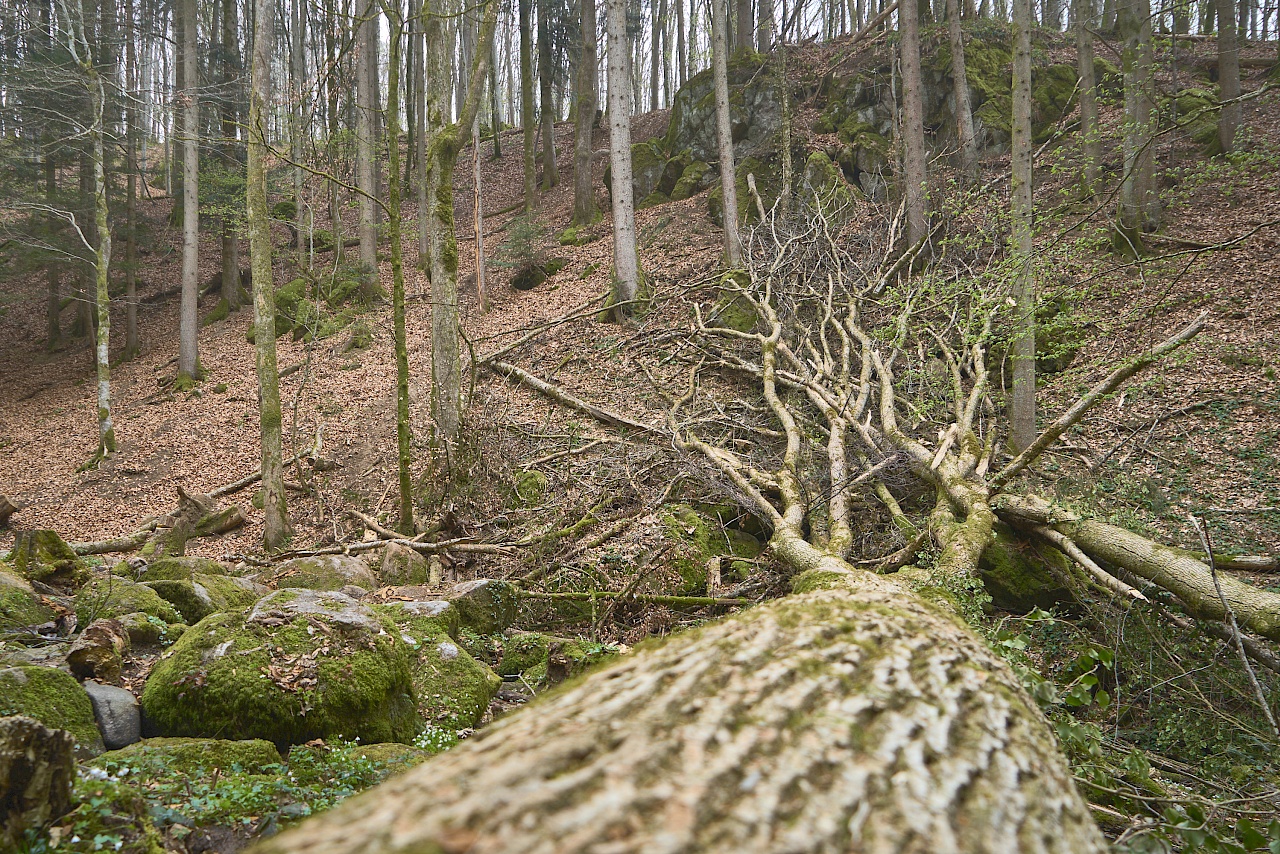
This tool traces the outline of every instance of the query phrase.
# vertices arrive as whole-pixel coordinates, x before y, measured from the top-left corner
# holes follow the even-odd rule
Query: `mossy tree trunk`
[[[250,243],[255,341],[255,366],[258,379],[265,548],[269,551],[282,548],[292,535],[287,513],[282,446],[282,420],[275,334],[274,289],[266,169],[266,118],[270,97],[270,67],[274,25],[272,0],[254,0],[255,39],[253,52],[248,134],[248,162],[246,180],[246,205]]]
[[[1233,151],[1236,133],[1241,120],[1242,109],[1239,103],[1229,103],[1240,97],[1241,89],[1237,33],[1234,18],[1232,0],[1217,0],[1219,7],[1219,26],[1217,43],[1219,95],[1224,104],[1219,115],[1219,143],[1224,154]]]
[[[554,136],[554,121],[556,117],[552,89],[553,55],[551,39],[550,3],[546,0],[538,0],[538,16],[537,29],[538,33],[539,111],[542,140],[543,192],[547,191],[559,184],[559,176]]]
[[[386,128],[386,140],[391,178],[386,211],[391,235],[390,254],[392,273],[393,322],[396,369],[396,404],[397,462],[399,497],[399,531],[411,536],[415,531],[411,474],[411,433],[409,409],[409,381],[405,308],[405,285],[401,228],[401,182],[399,178],[400,155],[399,96],[401,45],[404,24],[399,4],[383,1],[383,8],[390,26]]]
[[[970,183],[975,182],[978,176],[979,162],[965,62],[963,34],[958,0],[947,0],[948,33],[951,50],[951,59],[956,122],[962,175]]]
[[[221,148],[225,167],[229,170],[235,170],[238,165],[235,140],[237,123],[235,69],[238,64],[237,3],[233,0],[222,0],[222,95],[220,113],[223,140]],[[239,241],[235,222],[229,217],[223,217],[221,239],[221,259],[222,263],[221,296],[230,312],[238,310],[241,304]]]
[[[1123,235],[1132,245],[1131,250],[1140,251],[1138,234],[1155,230],[1159,224],[1159,200],[1155,185],[1155,160],[1152,142],[1152,58],[1150,12],[1149,0],[1117,0],[1117,34],[1123,40],[1122,65],[1124,80],[1125,121],[1123,125],[1123,171],[1117,219]]]
[[[574,153],[574,199],[573,224],[581,226],[591,225],[598,215],[592,178],[593,146],[593,133],[597,101],[596,80],[597,72],[596,25],[597,17],[595,0],[579,0],[580,22],[582,37],[581,51],[576,77],[575,96],[576,119]]]
[[[377,19],[377,8],[375,0],[361,0],[357,36],[358,53],[355,58],[356,72],[356,184],[358,192],[359,221],[358,226],[360,264],[376,277],[377,265],[377,240],[374,219],[374,200],[376,195],[374,169],[374,129],[375,125],[374,86],[367,55],[370,50]]]
[[[775,549],[806,570],[795,579],[798,593],[680,635],[591,675],[573,687],[501,720],[446,754],[258,847],[260,854],[419,851],[449,852],[724,851],[1068,852],[1082,854],[1108,850],[1055,747],[1053,733],[1008,667],[965,627],[916,598],[904,587],[800,543],[775,540]]]
[[[459,333],[457,278],[458,256],[454,220],[453,178],[458,156],[463,144],[463,129],[470,129],[480,107],[497,15],[497,3],[487,1],[467,85],[467,94],[457,122],[448,123],[449,74],[452,52],[440,33],[450,13],[436,0],[429,7],[425,24],[428,61],[428,110],[434,130],[428,145],[427,161],[431,172],[431,190],[429,204],[432,304],[432,413],[436,428],[436,437],[448,454],[455,448],[461,419],[461,391],[462,373]]]

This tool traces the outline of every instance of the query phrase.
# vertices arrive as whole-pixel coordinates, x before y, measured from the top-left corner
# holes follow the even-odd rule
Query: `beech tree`
[[[542,187],[544,192],[559,184],[559,175],[554,136],[554,123],[556,116],[552,93],[553,51],[550,15],[550,0],[538,0],[538,65],[539,87],[539,112],[542,140],[541,144],[543,176]]]
[[[532,23],[531,8],[532,0],[518,0],[519,13],[521,122],[523,135],[524,177],[524,209],[526,213],[531,212],[537,203],[536,163],[535,154],[537,127],[535,123],[535,108],[533,90]]]
[[[198,324],[197,307],[199,292],[198,270],[199,248],[199,131],[197,9],[196,0],[179,0],[182,21],[181,56],[183,71],[182,113],[183,237],[182,276],[179,329],[178,377],[181,382],[192,383],[198,379]]]
[[[258,382],[264,524],[264,548],[270,551],[282,548],[292,535],[287,513],[282,450],[282,419],[277,362],[272,254],[266,171],[267,139],[266,114],[271,94],[271,67],[275,3],[271,0],[255,0],[253,7],[255,36],[252,57],[251,84],[248,124],[248,156],[246,182],[246,201],[252,270],[255,364]]]
[[[919,34],[919,4],[926,0],[901,0],[898,11],[901,33],[901,59],[903,104],[902,123],[904,171],[908,243],[914,246],[928,238],[927,186]]]
[[[373,49],[378,11],[375,0],[360,0],[356,36],[357,54],[355,58],[356,84],[356,127],[355,131],[356,167],[356,181],[359,215],[359,262],[371,274],[377,268],[377,238],[374,216],[376,190],[374,169],[375,81],[371,74],[369,56]]]
[[[958,0],[946,0],[951,59],[956,128],[959,147],[961,173],[968,182],[976,181],[979,167],[977,145],[965,62],[963,34]]]
[[[1150,7],[1149,0],[1118,0],[1116,26],[1119,37],[1123,39],[1122,66],[1124,77],[1125,119],[1122,132],[1123,168],[1117,217],[1121,239],[1129,244],[1132,251],[1141,250],[1141,233],[1153,231],[1159,226],[1160,204],[1155,181],[1155,154],[1152,144],[1152,69]]]
[[[1073,22],[1077,52],[1077,70],[1079,77],[1080,107],[1080,132],[1084,162],[1083,174],[1086,196],[1097,192],[1101,157],[1101,138],[1099,128],[1097,98],[1097,87],[1095,78],[1093,37],[1091,28],[1094,24],[1093,5],[1092,0],[1073,0]]]
[[[597,17],[595,0],[579,0],[581,36],[581,49],[575,84],[576,119],[574,157],[574,200],[573,223],[577,225],[591,225],[598,215],[592,178],[593,138],[597,100],[597,62],[596,39]]]
[[[1232,0],[1217,0],[1219,7],[1219,25],[1217,41],[1219,95],[1223,105],[1219,114],[1219,144],[1224,154],[1234,150],[1236,133],[1241,119],[1241,106],[1237,100],[1241,94],[1240,71],[1236,26],[1234,18]]]
[[[731,268],[739,268],[742,262],[742,251],[738,220],[738,207],[733,145],[730,118],[727,70],[728,22],[728,0],[711,0],[712,12],[712,56],[715,96],[716,129],[723,205],[724,261]]]
[[[627,34],[626,0],[606,0],[608,111],[610,131],[611,183],[613,226],[613,289],[611,301],[615,318],[621,323],[631,311],[631,303],[637,298],[639,289],[639,266],[637,261],[630,135],[630,103],[629,44]]]
[[[1012,344],[1013,384],[1010,408],[1010,447],[1018,453],[1030,446],[1036,434],[1035,295],[1035,286],[1032,267],[1033,239],[1031,107],[1031,0],[1013,0],[1012,181],[1011,185],[1012,243],[1014,271],[1013,296],[1016,303],[1015,332]]]

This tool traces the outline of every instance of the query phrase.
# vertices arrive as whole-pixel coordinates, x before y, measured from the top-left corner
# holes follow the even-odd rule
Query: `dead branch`
[[[488,369],[526,385],[554,400],[612,426],[631,429],[666,438],[666,433],[660,429],[647,425],[583,400],[560,387],[547,382],[516,366],[505,362],[495,360],[484,364]]]

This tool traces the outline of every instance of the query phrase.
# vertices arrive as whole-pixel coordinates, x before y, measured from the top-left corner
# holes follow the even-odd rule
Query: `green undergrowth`
[[[277,336],[289,335],[295,340],[317,340],[331,337],[350,326],[371,308],[386,301],[387,295],[377,280],[376,274],[357,265],[345,264],[334,270],[323,270],[311,275],[296,278],[277,288],[275,295],[275,330]],[[355,336],[365,339],[364,347],[371,343],[371,330],[357,330]],[[252,342],[256,336],[251,326],[245,338]]]

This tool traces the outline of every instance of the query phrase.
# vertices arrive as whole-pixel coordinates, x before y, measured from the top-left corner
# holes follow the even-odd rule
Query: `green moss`
[[[1072,600],[1071,592],[1058,581],[1050,568],[1051,564],[1059,577],[1071,575],[1070,565],[1065,555],[1055,549],[1033,545],[1003,523],[997,523],[994,529],[994,538],[984,552],[979,565],[980,576],[995,605],[1006,610],[1025,612],[1037,607],[1044,609]]]
[[[168,735],[266,739],[281,745],[318,738],[359,738],[366,741],[409,741],[420,726],[414,710],[409,650],[391,621],[381,620],[346,596],[280,591],[258,604],[247,619],[245,614],[214,614],[188,630],[152,671],[142,695],[142,706],[159,731]]]
[[[480,634],[498,634],[513,624],[518,613],[519,595],[515,587],[508,582],[490,579],[478,579],[456,585],[450,593],[450,602],[458,613],[461,626],[467,627]]]
[[[672,201],[678,201],[691,197],[701,190],[704,186],[711,168],[705,161],[694,161],[685,166],[669,194]]]
[[[324,591],[334,591],[348,585],[354,585],[373,590],[378,584],[368,564],[363,558],[343,555],[326,555],[317,557],[297,558],[280,564],[273,579],[275,586],[282,588],[290,587]]]
[[[503,640],[501,657],[497,671],[504,676],[521,674],[540,664],[545,662],[550,635],[529,632],[516,634]]]
[[[792,591],[796,594],[802,594],[820,590],[831,589],[846,584],[848,576],[843,573],[826,570],[810,570],[795,576],[792,580]]]
[[[829,214],[842,214],[847,217],[852,211],[855,200],[855,193],[846,181],[839,167],[823,152],[813,152],[806,161],[803,177],[802,190],[802,202],[813,211],[823,211]]]
[[[540,502],[548,487],[549,483],[545,474],[535,470],[526,470],[517,475],[513,490],[517,506],[527,508],[535,506]]]
[[[169,557],[159,559],[146,564],[140,573],[135,573],[126,560],[119,562],[113,569],[113,574],[124,576],[139,581],[182,580],[189,581],[197,574],[212,575],[225,575],[227,571],[226,566],[212,559],[196,557]]]
[[[55,619],[54,611],[32,589],[28,582],[6,569],[0,568],[0,630],[40,625]]]
[[[571,639],[543,636],[545,643],[543,653],[539,661],[523,671],[525,681],[537,685],[547,682],[550,669],[555,668],[555,685],[580,676],[595,666],[611,660],[616,654],[616,648],[597,643]]]
[[[473,727],[480,723],[500,682],[499,677],[488,667],[477,661],[451,638],[440,624],[437,617],[415,613],[414,609],[401,606],[378,606],[377,611],[391,620],[400,631],[402,640],[412,648],[412,666],[414,690],[420,716],[429,724],[454,729]]]
[[[69,674],[53,668],[28,665],[17,665],[0,669],[0,715],[24,715],[35,719],[49,727],[69,731],[78,741],[77,752],[82,755],[94,755],[102,751],[102,743],[88,695],[77,681]]]
[[[149,738],[115,751],[109,751],[94,759],[90,764],[114,774],[124,767],[130,768],[132,773],[158,777],[179,768],[185,773],[192,773],[199,769],[210,771],[214,769],[252,773],[270,773],[284,762],[274,743],[265,740],[255,739],[238,741],[202,738]]]
[[[84,627],[96,619],[118,617],[122,615],[138,612],[157,617],[167,623],[178,623],[183,621],[178,611],[151,588],[117,577],[92,581],[86,585],[75,595],[74,607],[78,623]]]
[[[659,191],[654,191],[638,202],[635,209],[638,211],[658,206],[669,203],[671,200],[667,195]]]
[[[55,850],[75,854],[108,851],[118,854],[165,854],[162,840],[151,819],[147,802],[135,788],[121,781],[78,777],[72,794],[79,805],[56,823],[65,830]]]
[[[392,776],[414,767],[432,756],[434,752],[413,746],[397,743],[381,743],[357,746],[356,751],[359,756],[385,768],[387,776]]]
[[[598,239],[600,235],[597,231],[587,226],[572,225],[560,234],[558,240],[559,244],[565,246],[581,246],[586,245]]]
[[[228,318],[230,314],[230,306],[227,300],[223,297],[217,304],[203,319],[200,325],[206,327]]]
[[[174,607],[181,616],[181,621],[193,625],[210,614],[220,610],[204,586],[191,581],[173,580],[160,580],[151,582],[144,582],[144,586],[150,587],[163,599]]]
[[[270,591],[263,586],[249,580],[229,576],[196,574],[191,581],[203,586],[213,600],[216,610],[223,611],[244,609],[253,605]]]
[[[709,560],[721,553],[712,537],[712,529],[708,521],[687,505],[671,505],[662,513],[661,520],[668,540],[676,546],[672,566],[681,579],[680,584],[674,592],[678,595],[700,593],[706,589]]]
[[[89,575],[88,566],[55,531],[42,529],[16,533],[13,549],[4,559],[25,580],[54,585],[70,585],[82,583]]]
[[[133,646],[152,646],[159,645],[170,639],[169,625],[159,618],[138,612],[122,615],[116,618],[126,631]]]

